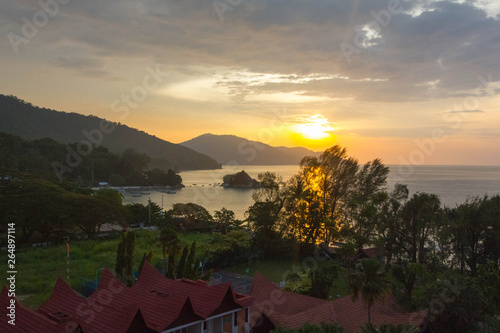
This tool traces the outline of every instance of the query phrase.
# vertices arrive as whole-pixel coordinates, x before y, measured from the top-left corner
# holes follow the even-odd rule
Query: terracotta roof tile
[[[426,317],[427,311],[421,311],[409,313],[405,311],[403,307],[399,305],[395,297],[391,295],[384,300],[376,303],[371,310],[371,322],[378,326],[381,324],[403,324],[407,323],[418,327],[422,325]],[[333,307],[336,315],[336,320],[341,326],[345,328],[346,333],[354,333],[359,331],[362,326],[368,321],[368,309],[364,303],[359,299],[354,303],[350,296],[346,296],[332,302]]]
[[[336,323],[345,328],[346,333],[355,333],[364,325],[368,318],[368,310],[361,300],[355,302],[348,296],[332,301],[328,301],[281,290],[279,287],[267,280],[264,276],[257,272],[254,277],[250,293],[256,299],[251,308],[251,317],[250,327],[254,326],[263,312],[276,327],[291,328],[298,328],[307,323],[312,324],[319,324],[323,322],[330,324]],[[395,297],[391,295],[384,300],[375,304],[371,310],[372,323],[379,325],[384,323],[395,324],[409,323],[416,326],[421,326],[425,319],[426,311],[407,313],[397,302]]]
[[[68,332],[72,332],[72,330],[66,330],[66,323],[59,323],[50,319],[43,315],[24,306],[16,299],[15,302],[15,326],[8,323],[9,317],[7,317],[7,306],[9,306],[11,298],[8,295],[8,290],[6,286],[4,286],[0,295],[0,314],[3,318],[0,322],[0,332],[7,333],[20,333],[47,332],[59,333]],[[75,330],[79,325],[74,325]]]
[[[203,281],[181,280],[171,280],[163,276],[147,262],[138,281],[133,287],[124,286],[108,269],[104,271],[97,289],[90,297],[85,298],[76,293],[62,278],[58,278],[49,299],[36,311],[25,308],[16,302],[16,327],[12,326],[0,320],[0,332],[42,332],[67,333],[66,327],[79,328],[85,333],[116,332],[116,333],[127,332],[148,333],[159,332],[193,322],[200,321],[215,314],[245,307],[254,299],[250,296],[235,293],[230,283],[210,286]],[[10,300],[5,286],[0,297],[1,313],[6,316],[7,306]]]
[[[292,328],[297,328],[302,326],[307,323],[318,324],[321,322],[329,323],[333,323],[335,318],[334,312],[330,302],[312,297],[281,290],[279,287],[269,281],[261,274],[257,272],[254,277],[250,293],[255,299],[250,311],[252,312],[250,326],[253,327],[263,312],[277,327]]]

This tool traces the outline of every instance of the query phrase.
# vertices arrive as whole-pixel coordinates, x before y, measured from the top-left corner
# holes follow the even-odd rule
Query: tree
[[[193,241],[190,248],[189,255],[187,259],[186,265],[184,273],[184,277],[188,278],[189,279],[194,279],[196,274],[195,273],[197,268],[195,265],[196,245],[196,241]]]
[[[474,283],[481,288],[483,294],[487,298],[486,305],[486,309],[487,314],[492,315],[496,315],[500,310],[500,270],[497,263],[490,260],[485,264],[479,266],[477,272],[476,276],[472,278]]]
[[[252,197],[255,203],[246,211],[248,226],[254,231],[255,239],[258,248],[262,250],[263,255],[267,257],[273,257],[279,255],[283,237],[282,236],[281,214],[285,201],[285,190],[283,187],[283,182],[281,176],[270,172],[266,172],[258,175],[258,180],[262,187],[253,190]]]
[[[392,324],[383,324],[378,328],[374,325],[369,323],[365,323],[367,324],[358,332],[361,333],[416,333],[420,332],[420,329],[414,326],[407,324],[400,324],[396,326]]]
[[[328,299],[330,295],[330,290],[331,290],[338,275],[338,266],[334,265],[327,265],[329,266],[324,266],[310,272],[311,282],[311,289],[309,295],[317,298]]]
[[[356,223],[355,234],[359,246],[363,246],[366,243],[370,243],[372,239],[372,234],[380,217],[379,213],[383,205],[387,200],[387,193],[381,189],[386,184],[386,180],[389,172],[388,168],[382,164],[381,160],[376,159],[363,165],[356,174],[356,185],[353,191],[351,198],[348,203],[350,218]]]
[[[223,234],[226,234],[230,229],[230,227],[234,227],[235,225],[235,221],[236,221],[234,212],[223,207],[220,211],[215,211],[214,216],[214,222],[218,224],[220,229]]]
[[[402,227],[399,231],[399,236],[401,241],[402,249],[410,262],[418,262],[422,264],[426,262],[426,251],[425,246],[431,244],[430,241],[431,232],[440,217],[441,212],[441,204],[438,196],[434,194],[422,193],[417,193],[403,206],[402,218]]]
[[[151,213],[151,225],[159,226],[163,219],[161,207],[156,203],[151,201],[147,205],[139,204],[141,203],[128,204],[124,206],[124,210],[126,217],[128,225],[142,223],[149,225],[149,217]]]
[[[115,268],[115,272],[117,276],[121,281],[123,279],[121,278],[125,275],[125,271],[126,253],[127,253],[126,246],[127,241],[126,234],[127,233],[123,233],[120,241],[118,245],[117,252]]]
[[[478,265],[486,263],[488,259],[499,262],[500,256],[500,196],[495,196],[491,198],[486,197],[480,198],[476,198],[469,200],[453,209],[446,211],[446,226],[444,229],[452,250],[454,261],[458,263],[462,274],[468,269],[472,275],[476,275]]]
[[[171,279],[175,279],[176,277],[175,262],[175,257],[179,254],[180,250],[180,246],[177,242],[169,247],[168,254],[168,266],[166,276],[167,277]]]
[[[135,248],[136,236],[135,232],[128,232],[127,235],[126,240],[126,244],[125,269],[125,273],[126,275],[124,277],[127,284],[130,288],[134,283],[135,279],[133,272],[133,264]]]
[[[165,186],[178,187],[182,182],[181,176],[177,175],[174,170],[169,169],[167,172],[158,168],[154,168],[145,172],[146,184],[144,185],[153,186]]]
[[[433,331],[446,333],[450,332],[465,332],[472,327],[475,322],[481,321],[484,317],[488,298],[483,294],[481,289],[472,278],[459,275],[444,279],[436,280],[426,288],[430,320]]]
[[[396,184],[393,190],[387,198],[382,204],[376,224],[375,228],[376,232],[376,243],[380,245],[383,248],[386,259],[386,272],[390,267],[394,255],[401,253],[401,249],[398,243],[398,231],[401,227],[402,215],[402,210],[406,201],[408,198],[409,191],[406,185]]]
[[[303,271],[294,273],[291,273],[287,275],[285,280],[286,284],[284,288],[285,290],[301,294],[307,295],[311,292],[312,284],[310,273],[308,269],[307,271]]]
[[[133,263],[134,257],[136,236],[134,232],[128,232],[123,234],[121,240],[118,245],[115,269],[117,276],[121,281],[126,283],[128,286],[132,286],[135,280],[133,273]]]
[[[285,204],[286,230],[304,243],[315,244],[319,242],[329,242],[342,236],[350,241],[352,236],[356,236],[358,243],[362,244],[371,240],[379,208],[384,199],[382,188],[386,182],[388,170],[378,159],[368,162],[360,169],[357,159],[348,156],[346,149],[336,145],[326,150],[318,157],[306,157],[301,161],[299,174],[292,178],[288,184],[287,199]],[[344,235],[340,234],[339,230],[344,230]]]
[[[286,290],[322,299],[328,299],[330,295],[330,291],[333,286],[334,282],[338,275],[338,267],[335,265],[330,265],[317,268],[318,269],[298,272],[289,274],[286,278],[285,290]]]
[[[210,264],[217,267],[227,266],[236,262],[237,261],[247,257],[252,244],[251,233],[243,230],[233,230],[225,235],[214,233],[209,241],[204,244],[204,252]]]
[[[169,264],[173,263],[174,257],[177,251],[178,243],[179,245],[179,240],[175,231],[170,227],[166,225],[162,225],[160,228],[160,235],[158,239],[157,238],[157,243],[161,246],[162,250],[163,260],[163,275],[166,271],[165,266],[166,265],[165,261],[167,253],[169,254]],[[170,270],[170,267],[167,268]]]
[[[138,270],[138,276],[140,276],[143,267],[146,261],[147,262],[152,263],[154,255],[151,249],[149,252],[150,253],[145,252],[141,260]]]
[[[181,257],[178,264],[175,276],[177,277],[175,278],[182,278],[186,277],[184,275],[186,267],[186,263],[187,257],[189,253],[188,246],[186,245],[183,250],[182,253]]]
[[[128,185],[140,185],[146,183],[146,179],[143,172],[146,168],[150,161],[150,157],[143,153],[139,153],[131,148],[127,148],[121,155],[119,159],[120,173],[127,181]]]
[[[84,232],[90,237],[95,235],[105,223],[114,224],[123,224],[124,220],[121,209],[99,198],[92,196],[76,194],[72,194],[65,197],[67,208],[68,206],[67,214],[70,221]]]
[[[382,269],[382,265],[375,259],[361,259],[357,264],[355,270],[350,274],[348,287],[353,301],[355,301],[361,296],[362,301],[368,306],[368,323],[371,323],[371,308],[376,302],[385,298],[390,291],[389,281],[386,279]]]
[[[114,189],[107,188],[103,188],[98,190],[93,193],[93,196],[102,200],[106,202],[112,206],[118,208],[116,209],[121,209],[124,197],[120,192]]]

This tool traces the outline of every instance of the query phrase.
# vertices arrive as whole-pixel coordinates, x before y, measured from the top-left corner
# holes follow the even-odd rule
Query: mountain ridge
[[[280,146],[276,147],[260,142],[255,141],[229,134],[218,135],[209,133],[206,133],[192,139],[183,142],[178,144],[191,148],[196,151],[212,157],[220,163],[224,165],[228,164],[255,165],[290,165],[299,164],[303,157],[308,156],[317,156],[321,153],[302,147],[292,147],[292,148]]]
[[[64,144],[79,142],[90,142],[104,147],[115,153],[120,153],[128,148],[132,148],[138,152],[146,154],[152,158],[152,164],[166,168],[186,170],[217,169],[221,167],[217,161],[207,155],[201,154],[187,147],[164,140],[140,130],[132,128],[123,124],[107,121],[106,119],[91,115],[84,115],[72,112],[59,111],[35,106],[14,96],[8,96],[0,94],[0,131],[16,135],[26,140],[33,140],[45,138],[49,138]]]

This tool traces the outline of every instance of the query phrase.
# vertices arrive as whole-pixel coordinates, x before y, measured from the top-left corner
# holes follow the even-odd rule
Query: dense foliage
[[[196,244],[181,244],[178,232],[191,231],[211,232],[210,240],[201,246],[208,267],[226,267],[258,257],[264,258],[316,256],[315,249],[327,250],[332,243],[339,246],[334,253],[328,254],[346,267],[350,292],[354,299],[360,298],[367,306],[367,323],[370,319],[370,308],[391,291],[408,310],[429,309],[427,327],[432,332],[497,332],[498,322],[493,319],[500,311],[500,196],[474,198],[454,207],[442,207],[439,197],[428,193],[416,193],[410,196],[406,185],[398,184],[389,191],[385,187],[388,169],[377,159],[360,166],[342,147],[334,146],[317,158],[304,158],[299,173],[285,184],[277,174],[265,173],[258,175],[259,187],[254,190],[252,197],[254,201],[246,213],[248,230],[243,229],[231,210],[223,208],[211,215],[203,206],[192,203],[174,205],[164,213],[158,205],[123,205],[120,193],[111,189],[92,191],[76,182],[54,183],[17,170],[3,170],[0,176],[0,227],[3,232],[9,223],[16,223],[19,242],[62,240],[62,236],[83,232],[89,237],[98,233],[104,224],[119,225],[134,224],[146,221],[151,210],[151,224],[161,228],[156,243],[162,253],[162,273],[172,278],[181,277],[198,278],[200,260],[196,256]],[[299,272],[287,279],[287,290],[328,299],[337,268],[333,265]],[[127,177],[141,177],[136,171],[146,164],[144,158],[129,150],[124,156],[115,157],[122,160]],[[129,275],[131,266],[126,249],[133,244],[125,239],[117,252],[117,270]],[[362,248],[377,246],[385,259],[385,264],[373,259],[356,260]],[[367,324],[365,332],[397,332],[404,328],[384,326],[376,328]],[[306,332],[325,332],[326,327],[307,326]],[[31,169],[19,159],[17,167]],[[160,175],[152,173],[151,180]]]
[[[321,242],[326,249],[333,241],[342,246],[336,250],[337,259],[350,270],[349,285],[353,298],[361,298],[367,305],[367,309],[391,290],[409,310],[430,309],[428,327],[434,332],[456,332],[477,331],[479,326],[484,331],[494,331],[494,321],[489,320],[500,312],[499,296],[500,292],[500,196],[475,198],[455,207],[443,207],[437,194],[415,193],[410,198],[407,186],[398,183],[390,192],[385,187],[388,171],[378,158],[361,166],[357,160],[349,156],[344,148],[333,146],[317,157],[307,157],[302,160],[299,173],[284,185],[276,174],[260,174],[258,179],[270,185],[254,190],[254,203],[248,210],[247,215],[255,236],[255,243],[262,255],[271,258],[287,243],[299,245],[303,253],[310,253]],[[309,293],[312,279],[307,271],[290,276],[288,289],[302,293]],[[353,266],[352,261],[363,247],[377,246],[385,259],[385,267],[376,261],[363,260]],[[442,299],[445,293],[456,292],[453,298]]]
[[[166,141],[144,132],[116,122],[110,122],[96,116],[58,111],[37,107],[14,96],[7,96],[0,94],[0,132],[5,132],[20,136],[27,140],[37,140],[43,138],[49,138],[63,144],[88,142],[108,149],[112,152],[120,154],[129,147],[152,158],[150,168],[181,170],[214,169],[222,167],[217,161],[210,157],[183,146]]]
[[[228,174],[223,177],[223,186],[228,187],[246,187],[251,188],[259,186],[259,183],[248,175],[244,170],[241,171],[234,174]]]
[[[31,141],[24,141],[19,137],[9,134],[0,132],[0,168],[25,171],[36,173],[48,179],[70,181],[94,187],[99,182],[106,182],[115,186],[135,185],[148,186],[179,186],[183,179],[172,170],[162,170],[158,168],[149,169],[151,162],[151,158],[145,154],[137,152],[130,148],[125,150],[120,154],[116,154],[101,146],[93,147],[89,152],[82,155],[77,153],[81,148],[78,143],[63,145],[49,138]]]
[[[0,175],[0,230],[6,230],[8,223],[16,223],[16,229],[22,231],[18,236],[18,244],[30,241],[46,242],[51,241],[61,241],[63,236],[83,232],[89,237],[98,232],[104,224],[121,225],[125,221],[123,213],[122,198],[118,192],[113,190],[107,190],[101,193],[93,192],[77,187],[67,189],[48,181],[22,173],[9,171]]]

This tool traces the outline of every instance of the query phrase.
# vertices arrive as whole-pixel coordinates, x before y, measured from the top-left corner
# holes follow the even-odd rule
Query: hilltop
[[[250,140],[233,135],[224,135],[204,134],[190,140],[180,143],[182,145],[203,154],[210,156],[223,164],[233,164],[235,163],[245,165],[298,165],[303,157],[308,156],[317,156],[320,154],[305,148],[299,147],[292,148],[284,147],[275,147],[259,142]]]
[[[100,145],[115,153],[122,153],[129,147],[152,158],[151,165],[165,169],[171,168],[178,170],[216,169],[221,167],[217,161],[210,157],[181,145],[166,141],[140,130],[132,128],[122,124],[110,122],[97,116],[72,113],[37,107],[14,96],[0,95],[0,131],[16,135],[25,140],[33,140],[49,138],[63,144],[67,144],[85,141],[90,141],[94,144]],[[103,126],[107,130],[102,130]]]

